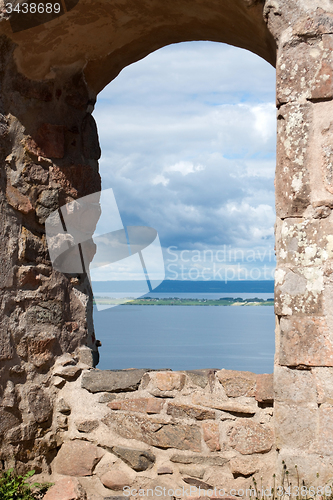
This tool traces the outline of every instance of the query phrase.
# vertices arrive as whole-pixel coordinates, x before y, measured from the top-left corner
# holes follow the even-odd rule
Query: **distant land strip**
[[[107,297],[96,297],[94,300],[94,305],[139,305],[162,306],[166,305],[169,306],[274,306],[274,299],[261,299],[256,297],[248,299],[226,297],[218,299],[213,299],[181,298],[153,298],[149,297],[134,299],[129,297],[120,299]]]

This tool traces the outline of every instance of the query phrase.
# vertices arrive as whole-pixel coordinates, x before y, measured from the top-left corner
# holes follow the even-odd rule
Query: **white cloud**
[[[187,161],[180,161],[173,165],[164,168],[165,173],[166,172],[179,172],[184,176],[188,175],[188,174],[204,170],[204,167],[201,165],[195,165],[191,162]]]

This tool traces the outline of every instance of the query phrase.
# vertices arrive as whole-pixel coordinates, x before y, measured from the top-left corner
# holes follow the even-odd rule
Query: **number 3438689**
[[[61,7],[60,3],[26,3],[18,4],[14,6],[8,2],[5,7],[6,7],[6,12],[10,14],[14,12],[23,14],[28,13],[32,14],[53,13],[57,14],[61,12]]]

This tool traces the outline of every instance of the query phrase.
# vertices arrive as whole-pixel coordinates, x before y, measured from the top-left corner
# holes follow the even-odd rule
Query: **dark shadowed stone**
[[[9,320],[1,322],[0,329],[0,361],[8,360],[13,358],[13,351],[10,331],[9,330],[6,324]]]
[[[194,478],[186,477],[187,478],[183,478],[183,481],[188,484],[195,486],[198,488],[207,489],[213,489],[213,486],[198,479]]]
[[[45,302],[40,302],[40,304],[29,308],[26,314],[27,316],[27,321],[34,325],[35,322],[40,323],[48,323],[52,324],[57,325],[62,322],[62,309],[61,304],[53,301],[47,301]]]
[[[83,120],[82,129],[82,135],[83,153],[85,158],[98,160],[101,155],[101,151],[98,138],[97,127],[94,118],[88,113]]]
[[[20,424],[20,420],[12,413],[11,412],[4,409],[0,408],[0,435],[2,435],[7,432],[10,428],[16,427]]]
[[[86,389],[90,392],[94,393],[101,392],[120,392],[133,391],[137,389],[144,374],[148,370],[144,369],[135,369],[131,370],[122,370],[118,371],[106,370],[92,370],[84,373],[82,379],[82,388]]]
[[[28,397],[29,408],[35,418],[36,422],[40,423],[48,420],[52,413],[52,408],[50,400],[45,391],[39,386],[36,385],[29,388]]]
[[[212,456],[194,455],[190,455],[176,454],[172,455],[170,459],[172,462],[184,464],[194,464],[198,465],[203,464],[209,466],[221,466],[228,462],[229,460],[223,457],[219,456]]]
[[[105,393],[100,396],[98,402],[101,403],[108,403],[114,400],[117,397],[114,395],[109,393]]]
[[[12,81],[12,86],[13,90],[19,92],[23,96],[27,98],[31,98],[47,102],[50,102],[52,99],[54,83],[53,81],[39,82],[30,80],[20,73],[16,73]]]
[[[96,429],[99,425],[99,421],[97,420],[86,420],[84,421],[76,422],[77,431],[85,433],[89,433]]]
[[[112,448],[112,452],[120,458],[133,469],[138,472],[146,470],[152,467],[156,459],[155,455],[149,451],[120,447],[116,446]]]

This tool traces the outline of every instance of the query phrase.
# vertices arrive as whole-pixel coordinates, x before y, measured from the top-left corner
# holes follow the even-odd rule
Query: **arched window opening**
[[[260,307],[261,301],[272,302],[275,261],[273,225],[275,220],[274,203],[275,139],[275,70],[264,60],[247,51],[219,43],[205,42],[192,42],[166,46],[127,68],[99,94],[94,114],[98,124],[102,151],[100,166],[103,189],[113,189],[124,226],[150,226],[158,231],[163,251],[167,281],[147,296],[152,299],[150,305],[133,305],[129,303],[94,314],[96,336],[102,341],[100,369],[119,369],[131,367],[189,369],[213,367],[253,371],[259,373],[272,372],[274,351],[274,307]],[[102,268],[92,273],[96,298],[108,296],[107,279]],[[204,307],[209,302],[229,298],[233,307]],[[157,304],[156,299],[176,298],[183,300],[175,306]],[[250,299],[258,299],[253,307],[248,306]]]

